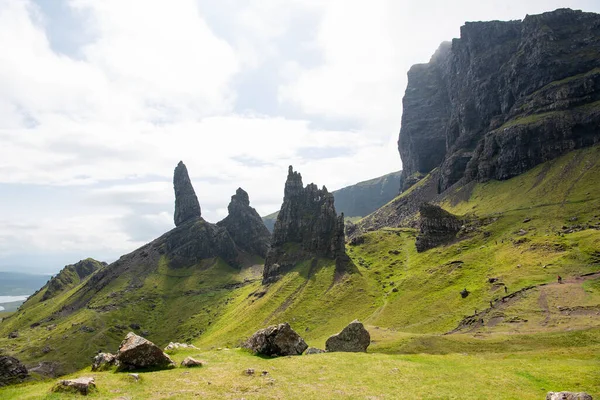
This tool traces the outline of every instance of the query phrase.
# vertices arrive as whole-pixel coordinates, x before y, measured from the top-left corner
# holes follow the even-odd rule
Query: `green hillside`
[[[155,266],[131,267],[98,291],[84,308],[70,306],[83,284],[43,302],[33,299],[15,315],[0,324],[0,348],[30,365],[51,361],[57,372],[71,372],[89,365],[90,357],[100,349],[114,353],[125,334],[132,329],[163,347],[170,341],[189,341],[201,349],[191,353],[208,360],[208,366],[183,377],[181,370],[146,373],[140,384],[132,385],[125,376],[111,372],[94,373],[101,388],[98,398],[128,395],[143,399],[151,390],[159,398],[188,398],[198,394],[231,398],[283,398],[300,396],[308,398],[391,397],[398,393],[413,393],[416,398],[459,398],[492,398],[500,384],[504,398],[542,398],[548,390],[583,390],[600,397],[600,385],[596,374],[600,367],[600,157],[600,146],[575,151],[507,181],[470,184],[442,198],[442,207],[466,220],[459,241],[418,254],[415,247],[416,230],[407,228],[383,229],[367,233],[346,248],[358,272],[335,278],[332,260],[304,261],[272,286],[261,285],[259,262],[248,262],[239,270],[218,259],[204,260],[195,265],[173,268],[164,256]],[[244,338],[265,325],[287,321],[311,346],[322,347],[327,338],[356,318],[364,321],[372,336],[371,354],[354,355],[336,354],[264,360],[237,350],[225,351],[217,348],[238,346]],[[37,398],[51,387],[51,382],[0,389],[0,398]],[[247,379],[240,374],[244,368],[268,369],[275,383],[259,377]],[[8,333],[18,329],[19,339],[7,339]],[[459,292],[465,288],[470,294],[464,299]],[[173,382],[189,382],[185,388]]]

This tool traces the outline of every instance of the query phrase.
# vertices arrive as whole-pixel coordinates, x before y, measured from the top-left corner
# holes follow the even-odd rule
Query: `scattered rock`
[[[43,355],[44,354],[47,354],[51,352],[52,350],[53,349],[49,346],[45,346],[42,350]]]
[[[496,278],[488,278],[488,282],[490,283],[494,283],[498,281],[500,279]]]
[[[527,223],[531,221],[531,218],[525,218],[523,221],[523,223]]]
[[[324,350],[312,347],[309,347],[304,354],[306,355],[310,355],[317,354],[326,353],[326,351]]]
[[[362,323],[357,320],[354,320],[339,333],[330,337],[326,342],[326,352],[366,352],[367,348],[370,344],[370,334],[364,327]]]
[[[89,327],[84,325],[79,330],[83,332],[90,333],[96,332],[94,331],[96,330],[92,327]]]
[[[184,348],[197,349],[197,347],[193,345],[184,343],[176,343],[170,342],[165,348],[164,350],[167,351],[178,350],[176,349]]]
[[[139,374],[135,373],[131,373],[127,375],[132,379],[137,382],[138,380],[139,382],[140,378]]]
[[[268,371],[264,370],[261,372],[261,376],[266,376],[270,373]]]
[[[460,292],[462,298],[467,298],[470,293],[466,288],[464,289]]]
[[[92,371],[104,371],[117,364],[116,356],[110,353],[104,353],[100,352],[93,358],[92,367]]]
[[[131,323],[129,326],[130,328],[134,330],[138,330],[142,328],[141,327],[140,324],[136,323]]]
[[[66,393],[79,393],[83,395],[88,395],[92,391],[96,389],[95,381],[93,377],[80,377],[80,378],[69,380],[63,380],[56,384],[52,390],[53,392]]]
[[[190,368],[193,367],[200,367],[204,365],[205,363],[204,361],[200,361],[195,359],[191,357],[187,357],[181,362],[181,366],[184,367]]]
[[[116,357],[119,364],[119,369],[155,368],[168,368],[175,365],[172,359],[153,343],[131,332],[130,332],[122,342],[120,346],[119,351]]]
[[[10,339],[14,339],[19,337],[19,335],[18,331],[13,331],[9,333],[8,338]]]
[[[13,357],[7,356],[0,356],[0,387],[7,385],[21,382],[23,379],[27,378],[29,374],[26,367],[17,359]]]
[[[255,374],[255,370],[251,368],[249,368],[244,371],[244,375],[251,376],[253,376]]]
[[[591,395],[584,392],[574,393],[576,392],[548,392],[547,397],[546,395],[546,400],[593,400]]]
[[[274,357],[278,356],[299,355],[303,353],[308,347],[304,340],[293,330],[287,322],[282,324],[270,326],[264,329],[259,330],[254,334],[244,343],[243,347],[250,349],[255,353],[261,354]]]

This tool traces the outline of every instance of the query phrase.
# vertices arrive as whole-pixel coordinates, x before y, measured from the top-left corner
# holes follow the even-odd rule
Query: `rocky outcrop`
[[[93,377],[81,377],[76,379],[66,380],[62,380],[56,384],[52,390],[53,392],[62,393],[68,393],[85,395],[89,394],[96,389],[95,380]]]
[[[364,327],[362,323],[357,320],[354,320],[339,333],[328,338],[326,342],[326,352],[365,352],[370,344],[370,334]]]
[[[197,349],[197,347],[193,345],[184,343],[175,343],[171,342],[165,347],[164,351],[171,351],[181,349]]]
[[[301,173],[295,172],[290,165],[284,192],[284,200],[275,225],[271,243],[271,247],[266,258],[263,276],[263,283],[267,283],[277,280],[282,274],[291,269],[298,261],[310,259],[314,257],[324,257],[336,260],[336,268],[344,270],[349,261],[345,251],[344,223],[343,214],[338,216],[335,209],[333,195],[327,191],[326,186],[321,189],[311,183],[304,188]]]
[[[175,168],[173,182],[175,194],[175,204],[174,221],[176,226],[179,226],[187,221],[201,217],[201,209],[193,187],[190,180],[187,169],[184,163],[181,160]]]
[[[549,392],[546,397],[546,400],[593,400],[591,395],[584,392]]]
[[[117,361],[116,356],[110,353],[103,353],[101,352],[96,355],[93,360],[91,370],[94,372],[107,370],[116,365]]]
[[[172,359],[153,343],[142,337],[130,332],[122,342],[120,346],[119,351],[116,357],[119,364],[119,369],[124,370],[131,370],[145,368],[168,368],[175,365]]]
[[[238,248],[251,254],[257,254],[264,258],[266,257],[269,247],[271,237],[270,233],[257,212],[250,205],[248,193],[241,188],[238,188],[235,195],[231,196],[231,201],[228,207],[228,216],[223,220],[217,223],[217,225],[226,229],[238,247]]]
[[[522,173],[536,165],[557,157],[571,150],[600,142],[600,23],[600,15],[567,9],[560,9],[553,12],[527,16],[521,21],[470,22],[462,27],[460,38],[441,45],[428,64],[414,65],[408,73],[408,84],[403,103],[402,126],[398,143],[403,165],[402,179],[405,190],[426,174],[439,167],[437,189],[440,193],[459,181],[506,179]]]
[[[0,387],[21,382],[22,381],[29,376],[27,369],[19,360],[13,357],[7,356],[0,356]]]
[[[45,288],[40,289],[45,291],[42,297],[42,301],[45,301],[64,291],[72,288],[78,284],[86,278],[107,265],[106,263],[95,260],[91,258],[88,258],[77,263],[65,266],[58,274],[49,280]]]
[[[255,333],[244,343],[243,347],[249,349],[255,353],[273,357],[280,356],[301,355],[308,347],[304,340],[292,329],[288,323],[274,325],[260,330]]]
[[[313,347],[309,347],[304,354],[306,355],[310,355],[326,353],[326,351],[324,350]]]
[[[420,232],[416,239],[416,247],[418,252],[422,252],[453,241],[460,230],[462,225],[461,221],[457,217],[438,206],[427,203],[422,203],[419,209],[420,217],[419,222]]]
[[[191,357],[187,357],[181,362],[181,366],[184,367],[190,368],[195,367],[202,367],[205,363],[205,362],[198,360],[195,359]]]

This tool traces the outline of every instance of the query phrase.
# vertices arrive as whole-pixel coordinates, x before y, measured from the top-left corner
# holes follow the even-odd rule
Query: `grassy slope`
[[[237,351],[226,352],[210,351],[201,353],[211,364],[186,376],[181,370],[151,373],[135,387],[123,375],[108,373],[97,374],[102,396],[109,397],[108,387],[143,398],[146,392],[156,389],[156,397],[179,398],[181,390],[228,397],[298,397],[317,398],[325,389],[331,398],[353,393],[362,398],[369,396],[393,396],[402,391],[415,391],[415,397],[457,397],[489,398],[502,387],[502,398],[540,398],[546,390],[585,390],[598,397],[600,386],[593,373],[599,368],[600,350],[600,279],[574,280],[575,276],[600,270],[600,231],[592,228],[565,234],[562,226],[600,224],[600,146],[571,153],[510,180],[476,185],[471,193],[451,195],[443,206],[452,212],[488,220],[460,242],[418,254],[414,246],[414,229],[386,229],[365,234],[365,244],[347,248],[359,271],[334,284],[332,263],[322,259],[315,265],[308,260],[270,288],[264,288],[257,279],[259,270],[249,269],[239,272],[218,261],[207,261],[202,265],[172,271],[164,261],[136,290],[128,289],[132,277],[124,276],[106,288],[91,305],[97,309],[83,309],[61,321],[50,321],[42,325],[58,324],[55,330],[21,328],[19,339],[7,340],[5,334],[16,326],[26,326],[48,314],[49,309],[58,309],[69,293],[27,310],[0,324],[0,345],[27,361],[40,360],[39,349],[49,342],[62,357],[81,366],[98,347],[112,352],[127,330],[113,330],[115,324],[139,323],[150,332],[149,338],[159,344],[190,339],[204,350],[238,345],[244,337],[266,324],[287,321],[313,346],[323,346],[326,338],[356,317],[366,322],[374,339],[370,350],[377,355],[327,355],[294,359],[261,360]],[[529,286],[554,282],[559,273],[567,283],[536,287],[506,303],[497,302],[485,319],[485,325],[459,334],[441,335],[457,327],[464,316],[489,308],[489,302],[505,296],[503,287],[489,284],[488,277],[495,277],[508,288],[509,294]],[[47,393],[50,382],[0,390],[8,398]],[[271,386],[263,378],[241,378],[242,367],[268,368],[276,382]],[[120,301],[118,310],[99,312],[112,306],[111,294],[116,292]],[[79,331],[78,321],[96,329],[93,334]],[[189,382],[188,388],[168,384],[173,381]],[[458,292],[466,287],[471,294],[463,300]],[[237,288],[224,286],[236,282]],[[204,386],[210,380],[215,386]]]

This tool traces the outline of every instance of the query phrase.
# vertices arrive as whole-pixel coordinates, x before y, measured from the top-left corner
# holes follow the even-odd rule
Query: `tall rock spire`
[[[180,161],[175,169],[174,174],[173,182],[175,194],[175,203],[174,222],[176,226],[178,226],[189,220],[201,217],[201,209],[196,195],[190,180],[187,169],[184,163]]]

